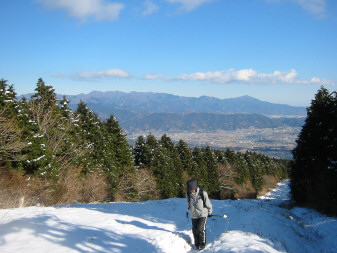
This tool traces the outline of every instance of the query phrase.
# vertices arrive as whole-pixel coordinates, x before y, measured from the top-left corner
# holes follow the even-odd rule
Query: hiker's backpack
[[[206,207],[204,193],[204,189],[199,187],[199,194],[203,202],[203,207]],[[191,196],[190,197],[191,193],[189,192],[187,192],[188,205],[190,204],[190,200]]]

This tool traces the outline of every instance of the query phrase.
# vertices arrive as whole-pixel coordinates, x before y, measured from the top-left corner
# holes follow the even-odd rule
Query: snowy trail
[[[63,206],[47,207],[34,207],[0,210],[0,252],[157,252],[192,252],[192,246],[191,221],[186,218],[186,203],[184,199],[173,199],[135,203],[77,204]],[[290,209],[286,208],[289,201],[289,191],[288,182],[281,182],[277,188],[261,198],[254,200],[225,201],[211,200],[214,207],[214,214],[222,215],[227,214],[229,218],[213,217],[208,219],[207,230],[207,246],[204,252],[336,252],[337,244],[334,240],[337,236],[337,218],[330,218],[308,209],[300,208]]]

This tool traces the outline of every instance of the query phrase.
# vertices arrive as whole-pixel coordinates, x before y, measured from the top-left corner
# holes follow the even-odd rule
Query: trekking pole
[[[225,215],[220,215],[214,214],[210,217],[218,217],[227,218],[227,217],[226,213]]]

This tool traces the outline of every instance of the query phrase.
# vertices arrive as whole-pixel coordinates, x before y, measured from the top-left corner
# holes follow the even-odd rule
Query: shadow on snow
[[[78,225],[63,222],[55,217],[46,215],[36,217],[19,219],[2,225],[0,232],[0,245],[5,245],[6,243],[4,236],[13,233],[17,233],[23,230],[31,230],[32,235],[55,244],[70,248],[79,252],[96,252],[100,253],[107,252],[155,252],[156,248],[145,240],[135,236],[126,234],[121,235],[114,232],[112,227],[111,230],[101,229],[94,227]],[[36,244],[36,248],[41,248],[41,244]],[[34,250],[31,247],[30,250]]]

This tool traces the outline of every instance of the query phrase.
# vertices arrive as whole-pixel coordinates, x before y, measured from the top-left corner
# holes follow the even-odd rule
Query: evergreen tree
[[[101,122],[97,115],[92,111],[90,111],[86,104],[82,100],[79,104],[76,112],[78,116],[80,129],[79,134],[85,147],[88,151],[88,155],[82,160],[83,170],[84,173],[90,173],[96,171],[94,170],[102,171],[109,176],[111,185],[112,191],[116,191],[119,183],[120,174],[123,169],[131,167],[133,164],[131,150],[126,140],[126,137],[119,125],[118,121],[111,115],[109,119],[104,122]]]
[[[55,92],[52,86],[50,85],[45,85],[45,84],[42,78],[39,78],[37,82],[37,86],[35,90],[35,94],[33,94],[31,98],[35,101],[39,103],[43,110],[44,109],[45,109],[56,106],[57,104],[57,100]]]
[[[204,149],[203,156],[204,154],[204,160],[206,165],[208,178],[207,179],[208,191],[211,197],[215,198],[219,198],[220,190],[219,174],[218,169],[218,163],[215,155],[212,149],[208,146]]]
[[[22,126],[24,135],[25,142],[27,143],[27,147],[22,150],[23,155],[25,155],[27,159],[18,166],[23,169],[25,173],[31,174],[38,173],[41,175],[47,175],[47,172],[51,167],[50,163],[52,159],[52,155],[49,148],[47,149],[47,142],[45,136],[41,131],[36,120],[32,115],[28,102],[24,100],[20,105],[20,114],[18,115],[19,123]]]
[[[224,154],[225,158],[228,162],[230,164],[234,164],[236,161],[236,155],[235,151],[234,151],[230,149],[226,149],[225,153]]]
[[[62,117],[70,119],[69,118],[74,115],[73,114],[72,110],[68,107],[68,105],[70,102],[71,101],[67,100],[66,96],[63,96],[63,98],[60,102],[60,109],[62,116]]]
[[[248,165],[248,169],[250,174],[251,181],[253,185],[256,190],[257,191],[261,190],[263,183],[263,174],[262,165],[259,160],[257,155],[254,153],[247,151],[245,154],[245,159]]]
[[[163,135],[159,141],[159,145],[155,151],[153,158],[152,169],[157,179],[164,198],[177,197],[182,197],[184,190],[184,183],[182,180],[182,168],[179,157],[178,151],[171,139],[167,136]]]
[[[203,153],[200,147],[195,147],[192,152],[193,156],[195,172],[195,174],[191,176],[196,179],[198,182],[198,184],[207,190],[208,190],[208,172],[206,162],[205,162]]]
[[[7,117],[14,117],[16,114],[16,108],[18,103],[16,99],[16,93],[14,89],[13,85],[8,86],[7,81],[1,78],[0,83],[0,105],[2,116]]]
[[[45,85],[44,81],[40,78],[37,83],[37,86],[33,95],[29,101],[23,100],[24,105],[29,113],[28,124],[26,118],[22,117],[24,128],[27,128],[28,138],[31,145],[30,149],[26,151],[28,156],[34,154],[31,161],[38,161],[39,173],[51,176],[58,176],[61,170],[67,168],[76,158],[73,157],[75,150],[78,150],[78,146],[73,142],[74,138],[70,136],[72,135],[74,126],[73,123],[73,115],[71,111],[67,106],[68,102],[64,96],[59,106],[57,98],[53,87],[49,85]],[[31,171],[37,170],[32,168]],[[41,145],[41,149],[37,147]],[[40,155],[39,158],[35,156]]]
[[[126,135],[123,132],[117,120],[114,116],[111,115],[109,119],[106,121],[104,125],[106,130],[109,137],[109,144],[114,151],[114,157],[116,166],[125,168],[126,167],[131,167],[133,164],[133,160],[132,156],[131,149],[126,139]]]
[[[239,153],[236,153],[235,151],[228,149],[227,149],[225,153],[226,160],[227,160],[229,164],[231,164],[235,169],[236,174],[237,172],[237,176],[235,179],[236,182],[241,185],[245,182],[245,180],[249,178],[249,175],[248,164],[243,154]]]
[[[149,168],[153,167],[152,166],[154,154],[155,150],[157,149],[159,145],[154,135],[150,134],[146,136],[146,138],[144,154],[144,167]]]
[[[22,150],[22,154],[26,157],[26,160],[15,164],[15,167],[19,167],[26,173],[32,174],[37,173],[41,175],[48,176],[55,173],[53,163],[53,149],[49,144],[56,143],[54,138],[55,136],[54,132],[58,123],[56,99],[56,95],[53,93],[54,91],[51,86],[46,87],[40,78],[37,85],[40,89],[36,88],[36,93],[32,95],[31,100],[27,101],[24,97],[16,106],[16,119],[22,130],[23,135],[22,137],[27,146]],[[52,102],[48,101],[50,98]]]
[[[56,109],[56,118],[58,119],[54,130],[52,133],[54,138],[49,145],[53,148],[53,158],[55,165],[60,171],[64,169],[71,168],[72,166],[81,164],[82,159],[87,156],[88,151],[84,148],[85,144],[81,142],[80,129],[78,123],[78,118],[72,110],[68,107],[69,101],[64,95],[63,98],[59,103],[59,105]]]
[[[192,176],[194,175],[196,170],[195,165],[193,161],[193,156],[191,148],[182,140],[180,140],[177,146],[181,163],[183,170],[187,172],[190,177],[194,177]]]
[[[214,150],[214,153],[216,157],[218,163],[222,165],[228,165],[228,162],[226,158],[225,152],[224,152],[221,150]]]
[[[336,92],[330,94],[328,90],[323,87],[321,87],[307,111],[307,117],[305,123],[297,140],[297,145],[293,152],[294,159],[291,168],[291,192],[294,200],[299,204],[306,205],[327,213],[337,215],[337,147],[337,99]]]
[[[22,161],[23,156],[21,156],[22,150],[26,145],[22,140],[22,132],[20,128],[16,119],[16,116],[18,108],[18,103],[16,99],[16,94],[14,90],[13,85],[9,86],[7,85],[7,81],[1,78],[0,83],[0,166],[5,164],[12,167],[17,163]]]
[[[167,150],[172,165],[171,169],[171,173],[175,178],[175,185],[176,197],[180,197],[184,196],[184,192],[183,171],[183,167],[180,159],[179,152],[176,146],[170,137],[169,137],[165,135],[167,134],[163,135],[160,141],[161,145]]]
[[[4,108],[6,104],[7,96],[7,80],[1,79],[0,80],[0,108]]]
[[[145,153],[146,151],[146,147],[145,149],[146,142],[144,137],[143,136],[139,136],[136,141],[135,146],[133,150],[133,153],[135,161],[135,166],[139,167],[140,168],[144,168],[146,163]]]
[[[81,141],[85,146],[84,147],[87,151],[88,155],[82,159],[83,171],[85,173],[92,172],[103,169],[104,163],[103,158],[104,156],[103,151],[105,147],[102,139],[103,135],[101,130],[102,128],[102,124],[97,116],[94,112],[90,111],[86,104],[82,100],[78,105],[76,112],[78,119],[79,130],[79,134]],[[109,170],[114,166],[110,163],[107,168]]]
[[[169,178],[170,176],[170,161],[165,149],[159,144],[156,148],[153,153],[153,159],[151,163],[151,168],[154,174],[163,198],[166,198],[175,197],[175,193],[172,190],[172,181],[175,181]]]

